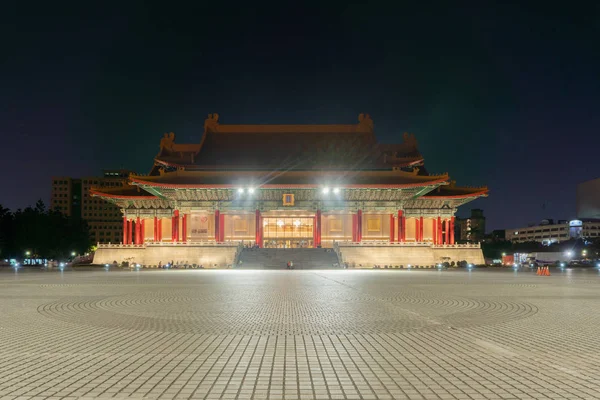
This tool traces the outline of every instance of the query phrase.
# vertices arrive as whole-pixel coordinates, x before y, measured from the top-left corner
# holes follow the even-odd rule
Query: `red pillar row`
[[[432,224],[432,243],[434,244],[438,244],[437,237],[437,229],[438,221],[435,219],[433,219]]]
[[[395,242],[395,221],[394,214],[390,214],[390,242],[393,243]]]
[[[182,229],[181,239],[183,242],[187,242],[187,214],[183,214],[182,221]]]
[[[443,240],[442,233],[443,232],[442,227],[442,222],[441,217],[438,216],[437,221],[437,243],[439,244],[443,244]]]
[[[456,217],[452,216],[450,222],[450,244],[454,245],[455,243],[454,232],[454,228],[455,218]]]

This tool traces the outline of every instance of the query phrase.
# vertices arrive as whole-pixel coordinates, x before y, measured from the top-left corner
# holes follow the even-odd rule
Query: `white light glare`
[[[329,193],[329,189],[328,187],[324,187],[322,190],[323,195],[324,194],[328,194]]]
[[[334,188],[333,191],[334,194],[338,194],[340,191],[340,189],[338,188]]]
[[[249,188],[248,191],[251,195],[252,194],[254,193],[254,188]]]
[[[244,189],[242,188],[238,188],[238,193],[244,193]]]

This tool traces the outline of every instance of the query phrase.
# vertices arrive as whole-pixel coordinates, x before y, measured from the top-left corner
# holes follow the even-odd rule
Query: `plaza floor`
[[[0,272],[0,398],[17,399],[67,398],[228,399],[600,399],[600,276],[597,270],[554,271],[551,277],[539,277],[529,272],[479,270],[471,271],[314,271],[260,271],[212,270],[138,271]]]

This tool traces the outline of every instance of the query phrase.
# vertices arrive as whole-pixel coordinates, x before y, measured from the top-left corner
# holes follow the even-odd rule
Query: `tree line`
[[[90,250],[92,245],[87,224],[84,220],[67,216],[56,210],[48,210],[43,201],[38,200],[34,207],[28,207],[14,212],[0,205],[0,258],[6,259],[11,258],[21,259],[29,257],[33,258],[64,259],[70,256],[72,252],[82,254]]]

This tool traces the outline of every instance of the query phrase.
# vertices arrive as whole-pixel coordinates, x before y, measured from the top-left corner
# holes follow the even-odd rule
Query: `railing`
[[[147,242],[143,244],[130,244],[114,243],[116,244],[108,243],[98,243],[97,246],[98,249],[105,249],[126,248],[130,249],[135,248],[158,247],[158,246],[171,247],[185,247],[194,246],[217,247],[238,247],[241,243],[237,241],[219,242],[220,243],[207,241],[195,242],[189,241],[187,242]]]
[[[239,242],[234,257],[233,267],[235,268],[239,263],[239,259],[244,248],[244,246],[242,242]]]
[[[438,244],[432,245],[432,247],[437,248],[481,248],[481,244],[479,243],[468,243],[464,244]]]
[[[366,247],[370,246],[393,247],[421,247],[444,248],[481,248],[480,243],[456,244],[434,244],[430,242],[399,242],[377,241],[352,242],[344,241],[339,241],[334,244],[334,249],[337,245],[337,247]]]
[[[344,264],[343,263],[343,256],[341,251],[339,247],[339,243],[336,241],[334,241],[333,244],[333,249],[336,254],[338,262],[338,264],[341,268]]]

